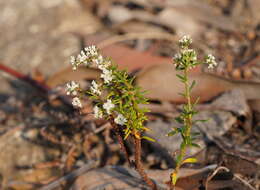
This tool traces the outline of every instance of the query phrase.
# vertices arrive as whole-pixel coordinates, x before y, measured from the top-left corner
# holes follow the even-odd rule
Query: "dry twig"
[[[96,161],[89,161],[87,164],[76,170],[65,176],[64,176],[57,180],[39,189],[42,190],[51,190],[56,188],[64,183],[64,182],[75,178],[92,169],[95,168],[98,162]]]
[[[212,174],[207,177],[205,184],[205,189],[207,190],[208,188],[208,184],[211,179],[221,170],[225,170],[227,173],[229,170],[229,169],[225,167],[221,166],[217,168],[216,168]]]

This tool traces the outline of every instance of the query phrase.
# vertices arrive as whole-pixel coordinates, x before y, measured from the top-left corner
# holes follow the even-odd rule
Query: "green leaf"
[[[189,89],[191,91],[195,85],[197,83],[195,82],[197,81],[193,80],[191,85]]]
[[[124,140],[126,140],[131,133],[131,130],[128,130],[125,134]]]
[[[176,116],[175,121],[181,124],[183,124],[183,119],[181,117],[177,117]]]
[[[178,177],[176,171],[174,171],[171,175],[171,181],[173,185],[175,185],[177,181]]]
[[[191,143],[192,148],[193,147],[200,148],[200,145],[195,143]]]
[[[196,163],[197,161],[197,159],[195,158],[188,158],[184,160],[183,159],[182,164],[189,163]]]
[[[179,74],[176,74],[177,77],[183,82],[185,82],[187,80],[186,77]]]
[[[191,135],[194,136],[200,136],[202,134],[198,132],[192,132]]]
[[[185,97],[187,96],[183,93],[177,93],[181,96]]]
[[[142,136],[142,139],[145,139],[152,142],[156,142],[156,140],[147,136]]]
[[[184,149],[186,145],[185,141],[183,141],[180,146],[181,150],[183,150]]]
[[[199,101],[200,99],[200,97],[197,97],[195,101],[192,106],[193,107],[195,107]]]
[[[178,129],[176,127],[175,129],[167,134],[167,136],[172,136],[178,133]]]
[[[176,164],[179,165],[181,163],[182,157],[181,155],[178,155],[176,159]]]
[[[210,120],[208,119],[204,120],[198,120],[192,121],[195,123],[202,122],[206,122]]]

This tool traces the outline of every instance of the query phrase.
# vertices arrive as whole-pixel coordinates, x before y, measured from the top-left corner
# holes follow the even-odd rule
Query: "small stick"
[[[60,185],[65,181],[73,179],[94,168],[95,166],[96,168],[97,162],[93,161],[89,161],[87,164],[65,176],[64,176],[57,180],[39,189],[40,190],[51,190],[56,188]]]
[[[174,36],[165,32],[146,32],[144,33],[129,33],[121,35],[114,36],[103,41],[98,44],[97,46],[102,49],[112,44],[128,40],[139,39],[160,39],[167,40],[173,42],[177,41],[176,40],[176,36]]]
[[[44,83],[37,81],[28,76],[21,73],[5,65],[0,62],[0,70],[1,70],[16,78],[25,82],[36,88],[42,92],[47,95],[51,88]],[[71,103],[66,100],[65,98],[60,95],[58,95],[57,98],[67,106],[73,110],[74,110],[74,108],[71,104]],[[40,95],[42,95],[41,92]]]
[[[47,92],[51,89],[45,84],[32,79],[32,78],[21,73],[7,66],[4,66],[6,65],[0,63],[0,70],[1,70],[16,78],[21,80],[27,83],[28,83],[33,86],[42,91]]]
[[[255,188],[245,180],[240,177],[239,175],[235,174],[234,173],[234,177],[241,181],[241,182],[251,190],[258,190]]]
[[[207,178],[205,184],[205,189],[208,190],[208,183],[220,170],[224,170],[228,172],[230,170],[228,168],[220,166],[221,167],[216,168],[214,172],[209,176]]]

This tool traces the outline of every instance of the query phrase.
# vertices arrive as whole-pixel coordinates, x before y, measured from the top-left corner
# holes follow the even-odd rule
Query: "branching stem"
[[[115,122],[114,121],[112,117],[110,120],[110,122],[115,133],[118,141],[120,145],[121,149],[124,153],[127,161],[130,167],[132,165],[130,159],[129,155],[124,142],[121,132],[119,128]]]

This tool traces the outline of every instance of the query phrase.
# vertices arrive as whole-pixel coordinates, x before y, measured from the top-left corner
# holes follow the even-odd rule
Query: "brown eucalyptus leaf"
[[[102,54],[111,58],[118,65],[120,69],[126,69],[130,72],[142,68],[157,64],[162,64],[171,62],[171,58],[167,58],[154,55],[148,52],[140,52],[122,45],[115,44],[106,47],[102,49]],[[73,71],[71,65],[65,69],[61,71],[56,73],[47,79],[46,83],[51,87],[54,87],[58,85],[66,83],[68,81],[74,80],[77,81],[85,79],[95,79],[99,78],[100,72],[99,70],[91,68],[81,67],[74,71]]]
[[[177,72],[175,70],[174,66],[170,64],[162,64],[160,65],[153,66],[145,69],[137,75],[137,84],[147,91],[147,97],[153,99],[171,101],[180,103],[184,101],[183,97],[177,93],[183,92],[184,88],[183,85],[176,76]],[[200,97],[200,102],[208,101],[209,100],[223,92],[238,88],[243,92],[247,100],[255,99],[259,99],[260,89],[260,83],[245,81],[238,81],[230,80],[207,73],[194,72],[190,74],[190,81],[195,80],[198,85],[195,86],[191,94],[193,98]]]

